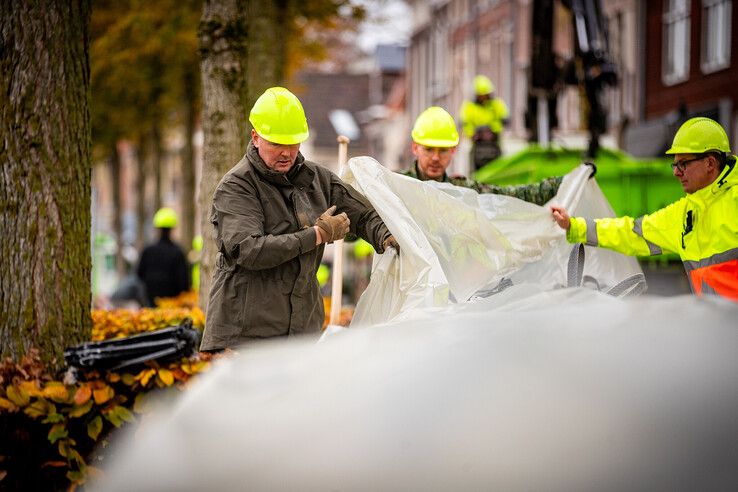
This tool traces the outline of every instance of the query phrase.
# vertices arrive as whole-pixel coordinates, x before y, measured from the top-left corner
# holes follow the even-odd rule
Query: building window
[[[701,68],[704,73],[709,73],[726,68],[730,65],[731,13],[731,0],[702,0],[702,15],[703,23],[702,27]]]
[[[434,23],[432,33],[433,64],[432,81],[432,103],[437,104],[442,104],[442,99],[446,97],[449,91],[448,76],[448,63],[449,55],[448,42],[449,30],[446,21],[445,11],[437,11],[434,15],[438,20]]]
[[[666,0],[663,21],[664,44],[662,67],[662,77],[665,85],[672,85],[687,80],[689,75],[690,23],[689,9],[691,0]]]

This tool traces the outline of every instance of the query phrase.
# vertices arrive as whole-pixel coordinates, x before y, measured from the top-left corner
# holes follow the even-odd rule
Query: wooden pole
[[[343,240],[334,241],[334,249],[332,275],[331,307],[329,324],[333,325],[337,325],[340,319],[340,315],[342,303],[342,284],[343,244]],[[347,161],[349,138],[340,134],[337,138],[338,144],[338,153],[339,175]]]

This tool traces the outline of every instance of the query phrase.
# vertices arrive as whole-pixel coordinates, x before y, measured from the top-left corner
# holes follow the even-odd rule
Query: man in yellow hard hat
[[[159,240],[155,243],[147,246],[142,252],[137,271],[138,276],[145,286],[148,306],[154,307],[156,298],[174,297],[190,289],[190,279],[188,266],[184,251],[171,239],[171,230],[177,226],[178,220],[176,212],[167,206],[157,211],[153,219],[153,225],[159,232]]]
[[[500,143],[503,126],[508,117],[508,108],[503,100],[494,96],[494,86],[490,79],[483,75],[477,75],[473,81],[475,100],[465,100],[460,109],[460,117],[463,129],[465,135],[472,140],[472,149],[471,156],[473,169],[477,170],[501,155]]]
[[[441,107],[433,106],[423,111],[416,120],[411,134],[412,140],[412,150],[415,160],[411,168],[401,173],[421,180],[432,180],[449,183],[473,189],[480,193],[492,193],[510,196],[541,205],[553,198],[558,190],[563,177],[555,177],[547,178],[538,183],[514,186],[502,186],[480,183],[462,176],[449,176],[446,171],[450,164],[456,151],[459,140],[459,135],[453,117]]]
[[[210,219],[214,227],[217,251],[216,267],[210,290],[206,321],[201,350],[215,351],[266,338],[318,333],[324,321],[324,310],[316,275],[326,244],[343,238],[349,232],[365,239],[380,253],[391,247],[399,249],[397,242],[378,215],[365,198],[324,167],[304,159],[298,149],[310,134],[302,105],[296,96],[283,87],[271,87],[259,97],[250,112],[249,120],[253,126],[246,154],[221,180],[215,191]]]
[[[671,147],[666,153],[675,157],[672,166],[674,176],[679,179],[687,196],[655,212],[635,219],[628,217],[595,219],[569,216],[563,207],[551,206],[553,216],[558,225],[567,231],[567,239],[571,242],[603,247],[630,255],[644,256],[672,252],[681,256],[693,292],[698,295],[718,295],[738,302],[738,185],[738,173],[735,169],[736,158],[731,153],[727,136],[721,125],[712,119],[699,117],[686,121],[676,133]]]

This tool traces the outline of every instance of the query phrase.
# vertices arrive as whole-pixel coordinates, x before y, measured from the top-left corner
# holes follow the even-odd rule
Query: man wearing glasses
[[[422,112],[415,122],[412,132],[412,152],[416,159],[412,167],[401,174],[422,180],[432,180],[442,182],[448,182],[457,186],[471,188],[480,193],[492,193],[511,196],[540,205],[544,204],[554,197],[561,183],[562,177],[555,177],[547,178],[538,183],[514,186],[499,186],[480,183],[462,176],[450,177],[445,173],[456,151],[459,140],[459,135],[453,117],[441,107],[433,106]]]
[[[569,216],[563,207],[552,206],[552,215],[557,224],[566,231],[569,242],[608,248],[624,254],[644,256],[673,252],[681,257],[693,291],[696,295],[716,295],[738,302],[738,185],[738,172],[734,172],[736,157],[732,156],[727,136],[723,128],[712,119],[699,117],[686,121],[676,133],[672,146],[666,153],[674,156],[672,168],[687,195],[676,202],[651,214],[634,219],[629,217],[594,219]]]

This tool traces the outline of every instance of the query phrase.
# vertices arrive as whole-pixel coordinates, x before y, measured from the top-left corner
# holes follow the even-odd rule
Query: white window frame
[[[665,10],[662,18],[663,38],[662,65],[662,80],[665,85],[674,85],[688,80],[690,69],[690,38],[691,32],[690,25],[691,19],[690,12],[691,0],[664,0]]]
[[[431,31],[434,68],[433,66],[432,94],[433,104],[440,104],[440,101],[447,96],[450,90],[449,86],[448,77],[449,70],[448,65],[449,56],[448,41],[449,31],[445,16],[434,23]]]
[[[703,73],[707,74],[730,67],[731,47],[732,0],[702,0],[702,28],[701,51],[701,69]]]

